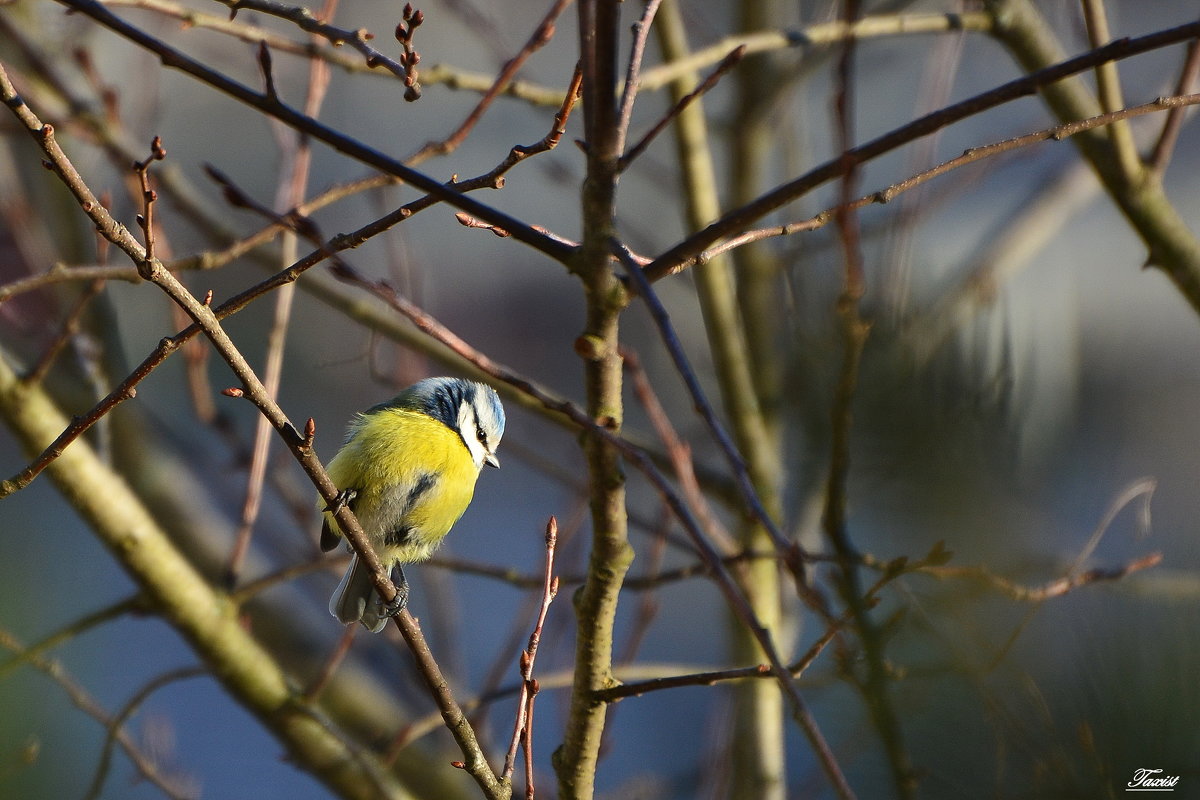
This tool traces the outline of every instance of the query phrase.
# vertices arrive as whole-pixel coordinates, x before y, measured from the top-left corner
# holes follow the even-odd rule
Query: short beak
[[[495,468],[499,468],[500,464],[497,458],[494,454],[486,454],[484,461],[487,465]]]

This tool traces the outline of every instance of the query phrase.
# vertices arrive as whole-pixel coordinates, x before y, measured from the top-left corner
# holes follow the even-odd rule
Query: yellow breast
[[[479,471],[458,434],[442,423],[418,412],[387,408],[358,418],[349,441],[327,467],[331,478],[339,489],[353,489],[358,493],[352,506],[366,534],[370,537],[385,561],[409,562],[426,558],[460,517],[471,500]]]

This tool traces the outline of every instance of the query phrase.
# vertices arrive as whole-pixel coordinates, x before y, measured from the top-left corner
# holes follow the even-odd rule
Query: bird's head
[[[390,404],[411,408],[441,421],[459,434],[477,467],[485,465],[500,467],[495,453],[504,432],[505,414],[499,397],[493,388],[484,384],[459,378],[437,377],[422,380],[407,389]]]

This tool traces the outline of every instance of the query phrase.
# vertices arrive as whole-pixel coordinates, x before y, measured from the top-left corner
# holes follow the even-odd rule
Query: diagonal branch
[[[96,0],[57,0],[64,5],[88,16],[141,47],[156,54],[165,66],[178,69],[222,92],[355,159],[419,188],[440,200],[508,231],[513,237],[556,260],[564,261],[572,255],[574,248],[564,245],[561,240],[456,190],[452,184],[444,184],[371,147],[272,98],[268,94],[255,91],[173,48],[113,14]]]
[[[620,157],[619,169],[623,171],[637,158],[664,129],[690,105],[714,87],[724,75],[735,67],[745,55],[745,47],[738,47],[728,53],[716,68],[693,90],[678,100],[639,141]]]
[[[573,0],[555,0],[553,4],[519,52],[504,64],[491,86],[460,125],[446,138],[428,143],[406,160],[409,163],[418,163],[430,157],[449,154],[463,142],[493,102],[512,82],[523,66],[534,53],[549,43],[555,32],[555,22]],[[570,102],[574,97],[569,91],[566,96],[566,102]]]
[[[315,16],[310,9],[302,6],[289,6],[273,0],[215,0],[229,8],[231,21],[240,10],[250,10],[286,20],[312,36],[322,38],[335,47],[348,45],[361,53],[367,68],[383,67],[401,80],[407,80],[409,72],[405,65],[390,58],[370,45],[373,35],[363,28],[354,30],[342,29],[327,23]]]
[[[327,502],[334,506],[338,492],[312,449],[315,426],[310,418],[303,435],[295,428],[226,333],[208,303],[197,300],[161,262],[148,256],[147,250],[101,204],[55,140],[52,126],[43,124],[16,94],[5,71],[0,67],[0,96],[43,150],[49,166],[73,194],[82,209],[103,236],[126,253],[145,279],[156,284],[194,320],[241,382],[243,388],[227,390],[228,395],[248,398],[269,421]],[[490,798],[506,798],[510,792],[489,767],[472,730],[427,647],[416,621],[407,613],[394,617],[449,728],[467,759],[466,769]],[[395,596],[397,591],[350,509],[343,503],[334,511],[340,527],[371,573],[376,587],[386,602]],[[308,751],[305,762],[323,779],[347,791],[341,783],[355,767],[341,761],[333,763],[323,754]],[[203,610],[221,606],[202,579],[192,572],[204,597],[191,616],[203,618]],[[174,617],[199,650],[211,645],[204,637],[210,632],[203,626],[192,630]],[[297,702],[281,676],[278,690],[284,697],[271,697],[271,710]],[[293,745],[293,732],[269,715],[264,720]],[[21,387],[5,386],[0,380],[0,395],[7,388],[9,403],[21,404]],[[89,453],[79,442],[55,461],[60,468],[67,455]],[[235,694],[252,709],[261,710],[249,696],[234,686]],[[270,658],[255,647],[248,650],[246,659]],[[46,412],[41,422],[52,424],[60,415]],[[146,193],[147,206],[154,202],[153,192]],[[164,587],[156,586],[156,600]],[[102,492],[94,499],[101,503]],[[158,530],[149,519],[146,524]]]
[[[749,203],[726,213],[722,217],[680,242],[658,257],[646,267],[647,277],[653,282],[695,264],[706,248],[724,238],[742,233],[756,220],[828,182],[842,176],[855,164],[861,164],[944,127],[1016,99],[1034,94],[1041,88],[1092,68],[1097,64],[1126,58],[1188,40],[1200,35],[1200,20],[1133,39],[1122,39],[1075,57],[1044,68],[985,92],[926,115],[854,148],[775,188]],[[1194,268],[1195,291],[1187,296],[1200,305],[1200,258]]]
[[[839,797],[850,798],[854,796],[828,743],[781,658],[770,634],[757,619],[755,613],[720,555],[706,537],[699,522],[652,460],[644,452],[573,404],[556,399],[528,381],[480,353],[385,282],[370,281],[339,266],[340,277],[359,286],[387,303],[409,319],[421,330],[445,344],[476,368],[494,379],[508,384],[536,400],[546,408],[565,416],[591,437],[602,440],[617,451],[633,466],[643,473],[676,515],[696,550],[710,570],[717,585],[733,612],[758,642],[791,706],[793,716],[803,730]]]

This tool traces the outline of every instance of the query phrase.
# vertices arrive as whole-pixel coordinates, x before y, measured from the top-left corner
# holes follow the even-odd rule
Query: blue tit
[[[359,621],[372,632],[383,630],[389,617],[399,612],[407,601],[408,585],[399,565],[428,559],[472,500],[475,484],[483,465],[499,467],[495,452],[504,432],[505,416],[498,394],[490,386],[462,379],[442,377],[421,380],[390,400],[356,416],[348,426],[345,443],[326,469],[339,490],[338,503],[348,503],[386,569],[390,568],[399,593],[391,605],[384,605],[367,570],[356,554],[329,602],[330,613],[345,624]],[[343,536],[328,506],[318,504],[325,511],[321,537],[322,550],[334,549]]]

